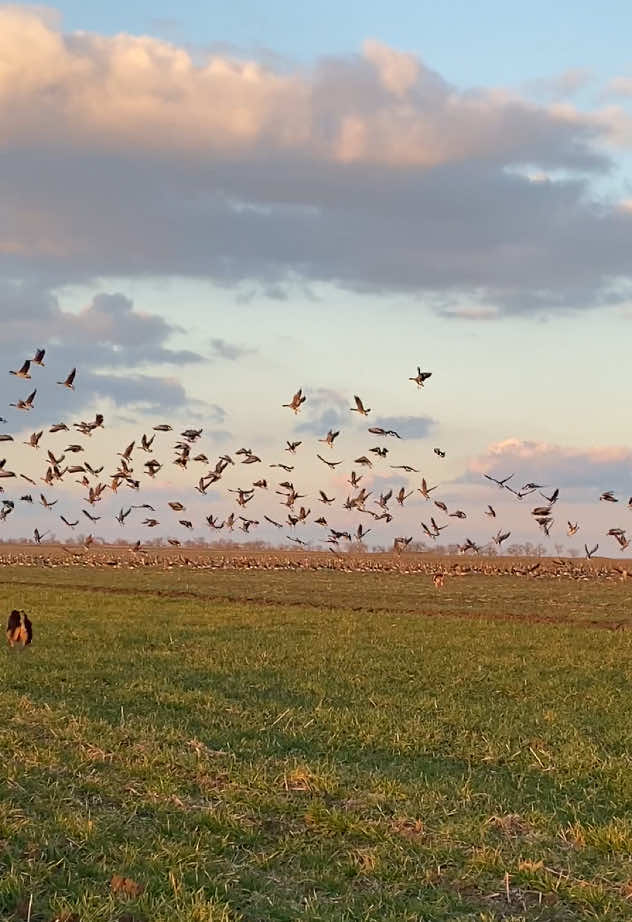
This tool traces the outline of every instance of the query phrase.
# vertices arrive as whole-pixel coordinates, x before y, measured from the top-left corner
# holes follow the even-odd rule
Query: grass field
[[[357,573],[56,570],[0,569],[5,610],[24,606],[32,615],[36,634],[31,650],[1,654],[3,689],[0,707],[0,918],[37,920],[153,922],[412,920],[629,920],[632,916],[632,632],[599,628],[629,625],[628,584],[480,576],[449,579],[443,592],[435,592],[428,577]]]

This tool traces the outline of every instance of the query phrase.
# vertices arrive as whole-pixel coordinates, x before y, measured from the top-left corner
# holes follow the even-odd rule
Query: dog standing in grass
[[[9,645],[13,648],[17,644],[21,644],[23,648],[31,644],[33,635],[32,623],[26,613],[22,610],[13,610],[10,614],[8,620],[6,633]]]

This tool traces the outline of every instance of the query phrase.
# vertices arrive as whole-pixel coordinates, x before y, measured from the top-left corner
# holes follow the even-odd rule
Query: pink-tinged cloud
[[[422,294],[426,303],[449,316],[491,319],[498,313],[583,309],[628,299],[632,213],[602,198],[597,180],[611,176],[612,142],[626,144],[630,120],[618,107],[583,113],[570,104],[541,105],[502,89],[458,89],[414,56],[369,39],[358,54],[319,59],[311,69],[282,68],[217,52],[200,59],[178,44],[147,36],[63,33],[55,17],[25,7],[0,6],[0,197],[4,209],[0,232],[0,276],[52,285],[85,283],[104,278],[190,277],[287,299],[289,288],[326,284],[357,292]]]
[[[63,34],[54,20],[29,8],[0,7],[0,107],[4,145],[25,146],[44,145],[117,151],[143,149],[155,154],[178,153],[196,156],[298,153],[344,163],[362,162],[432,166],[480,156],[511,160],[517,149],[536,147],[548,137],[569,156],[573,153],[566,122],[576,120],[573,132],[587,144],[598,130],[566,111],[561,115],[501,90],[460,91],[448,84],[416,57],[368,39],[359,55],[345,59],[325,59],[311,72],[277,72],[257,62],[213,54],[198,63],[185,48],[154,37],[121,34],[111,37],[85,33]],[[589,150],[574,152],[581,159],[590,160]]]
[[[628,76],[619,76],[612,79],[608,85],[607,90],[610,94],[622,96],[632,96],[632,77]]]
[[[467,480],[477,479],[486,473],[496,477],[502,477],[515,473],[511,484],[517,489],[530,480],[553,486],[574,488],[583,487],[599,490],[615,489],[626,490],[632,488],[632,450],[622,446],[602,446],[591,448],[569,447],[512,437],[490,445],[486,453],[471,460],[468,465]]]

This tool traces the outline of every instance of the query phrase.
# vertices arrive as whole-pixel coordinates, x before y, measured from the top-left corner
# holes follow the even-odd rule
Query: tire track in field
[[[480,620],[534,624],[545,624],[584,629],[594,628],[613,631],[626,631],[629,623],[624,620],[610,621],[587,618],[569,619],[554,615],[519,614],[507,612],[434,611],[406,608],[390,608],[382,606],[339,604],[300,599],[277,599],[260,596],[217,594],[213,595],[187,590],[174,590],[118,587],[75,583],[56,586],[43,580],[0,580],[0,587],[20,587],[116,596],[132,596],[164,599],[169,601],[190,600],[206,603],[229,604],[253,604],[260,607],[277,608],[299,608],[332,611],[339,609],[355,613],[420,616],[433,618],[452,617],[468,620]]]

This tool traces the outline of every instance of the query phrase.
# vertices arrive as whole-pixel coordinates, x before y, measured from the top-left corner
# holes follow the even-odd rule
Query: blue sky
[[[208,455],[246,443],[274,458],[301,425],[306,427],[300,475],[309,494],[323,476],[312,448],[323,420],[338,418],[346,433],[345,459],[368,450],[364,433],[349,410],[354,392],[365,395],[381,417],[416,426],[420,436],[391,449],[398,461],[411,456],[456,502],[482,504],[481,471],[519,467],[519,475],[568,481],[568,500],[598,532],[604,512],[598,489],[632,493],[632,456],[627,454],[628,341],[632,319],[632,114],[632,69],[627,42],[632,15],[623,3],[510,6],[498,3],[319,4],[305,10],[289,3],[182,6],[130,2],[124,5],[63,3],[50,16],[19,4],[1,8],[0,54],[9,61],[0,83],[6,142],[0,154],[0,290],[8,319],[1,354],[8,364],[43,339],[57,368],[84,363],[75,409],[85,415],[106,408],[109,426],[99,437],[104,451],[114,452],[164,415],[207,426]],[[280,407],[300,385],[310,397],[297,421]],[[32,425],[68,407],[53,390]],[[508,506],[507,520],[517,533],[531,534],[528,516]],[[419,363],[434,374],[422,392],[407,382]],[[179,472],[169,470],[165,489],[185,489]],[[403,513],[402,528],[419,529],[418,511]],[[377,465],[364,482],[383,483],[388,467]],[[33,452],[14,448],[24,464],[35,464]],[[431,451],[437,444],[448,451],[440,463]],[[488,526],[478,515],[473,535]]]
[[[261,3],[256,0],[234,0],[230,3],[170,3],[141,0],[109,3],[69,1],[57,4],[68,30],[83,29],[110,34],[126,31],[138,34],[158,34],[179,41],[206,44],[226,42],[242,48],[263,47],[294,60],[310,62],[323,54],[346,54],[357,50],[366,37],[376,37],[388,44],[419,54],[428,64],[463,85],[515,83],[554,75],[571,68],[587,69],[603,78],[630,65],[629,37],[632,15],[629,4],[621,0],[589,4],[561,0],[553,4],[539,0],[521,4],[490,0],[437,3],[426,0],[393,0],[390,4],[373,0],[353,0],[298,4],[289,0]]]

